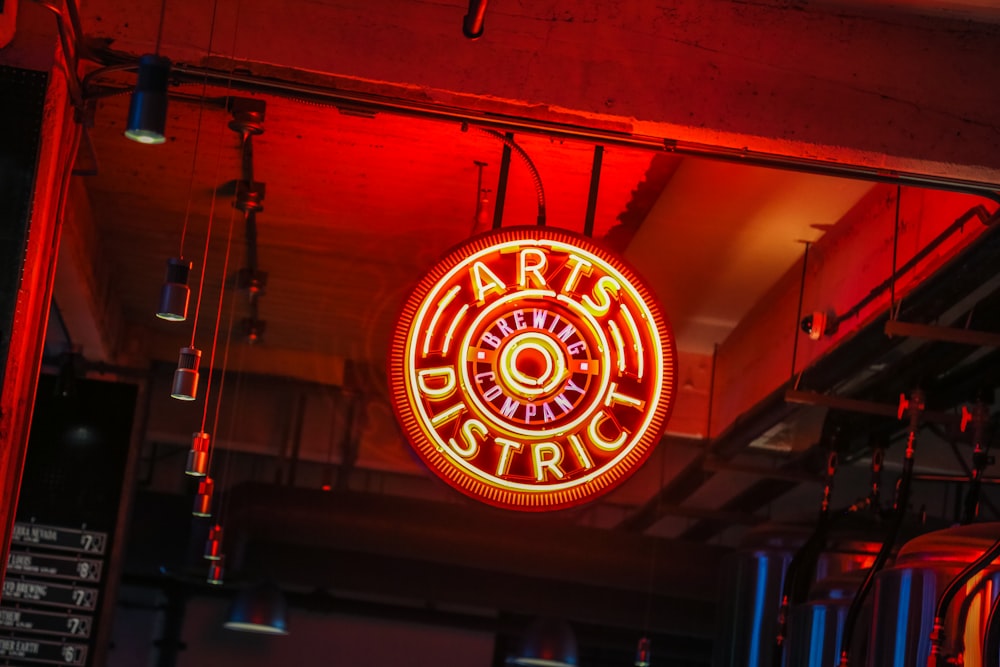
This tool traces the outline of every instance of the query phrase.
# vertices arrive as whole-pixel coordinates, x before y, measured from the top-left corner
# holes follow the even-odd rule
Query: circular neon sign
[[[499,507],[535,511],[559,509],[587,502],[623,481],[648,457],[666,425],[675,392],[676,351],[673,335],[650,290],[624,262],[584,237],[545,228],[513,228],[477,237],[452,250],[425,276],[408,299],[393,336],[389,374],[394,409],[414,449],[434,473],[465,494]]]

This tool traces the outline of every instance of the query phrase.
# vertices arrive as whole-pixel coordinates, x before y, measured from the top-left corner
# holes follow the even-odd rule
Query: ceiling
[[[247,567],[289,567],[289,543],[343,554],[351,545],[305,536],[310,517],[357,539],[353,546],[402,569],[372,527],[397,521],[410,501],[441,520],[433,541],[419,536],[434,523],[421,521],[407,535],[418,563],[440,563],[451,546],[471,557],[500,548],[490,536],[517,528],[510,515],[485,515],[481,529],[464,535],[460,526],[480,515],[416,464],[393,421],[384,374],[389,340],[403,302],[421,276],[451,247],[492,226],[534,225],[538,198],[527,167],[514,155],[505,189],[499,184],[504,144],[489,132],[510,130],[541,176],[549,226],[584,232],[596,145],[603,148],[592,237],[619,252],[646,278],[667,313],[681,352],[679,400],[662,446],[632,480],[594,505],[530,523],[563,532],[568,545],[592,545],[627,533],[627,554],[601,553],[565,579],[593,582],[603,557],[623,568],[641,567],[648,538],[677,551],[674,573],[656,585],[668,608],[662,623],[678,623],[679,600],[710,605],[711,567],[755,522],[812,509],[819,501],[820,442],[842,416],[857,466],[845,465],[837,498],[846,499],[868,484],[858,422],[824,407],[794,410],[782,401],[790,361],[803,386],[821,392],[851,386],[859,398],[891,404],[910,378],[900,370],[927,361],[926,378],[956,380],[945,401],[957,405],[962,388],[988,375],[991,364],[967,378],[969,353],[886,340],[879,328],[890,298],[883,288],[872,305],[811,348],[795,333],[802,314],[861,301],[890,271],[888,256],[899,245],[899,265],[916,256],[914,268],[898,282],[908,315],[930,322],[954,305],[954,316],[989,317],[972,307],[995,291],[988,269],[955,280],[949,260],[970,252],[993,253],[985,226],[970,227],[922,258],[917,255],[958,215],[987,199],[907,187],[902,235],[893,240],[894,184],[877,184],[869,165],[833,170],[793,146],[767,160],[734,159],[724,131],[716,150],[663,150],[664,144],[617,132],[626,121],[524,99],[499,100],[481,85],[458,91],[427,90],[420,62],[391,65],[414,76],[388,82],[330,66],[322,44],[277,32],[285,59],[229,61],[223,34],[209,54],[201,53],[205,27],[191,4],[167,12],[173,27],[183,17],[193,29],[164,43],[179,67],[171,92],[166,144],[145,147],[122,137],[134,72],[117,65],[150,48],[150,17],[141,14],[130,27],[117,1],[84,3],[83,24],[92,49],[92,125],[81,147],[55,297],[68,340],[93,368],[121,377],[148,373],[152,398],[144,438],[147,454],[146,495],[187,493],[176,461],[161,451],[183,452],[206,418],[231,464],[226,485],[279,479],[298,489],[270,489],[270,508],[257,508],[250,493],[241,520],[263,536]],[[262,134],[252,138],[252,178],[267,185],[257,222],[256,261],[267,277],[257,314],[267,325],[260,340],[250,345],[240,322],[252,312],[235,276],[249,261],[244,217],[232,207],[235,180],[243,175],[239,135],[227,126],[232,116],[220,101],[228,97],[254,98],[267,105]],[[167,400],[166,389],[179,349],[193,341],[217,369],[211,391],[220,413]],[[192,262],[192,317],[182,324],[153,317],[167,258],[182,255]],[[331,505],[321,519],[314,517],[317,489],[331,477],[365,521]],[[979,21],[997,20],[990,3],[920,4],[920,12],[956,8]],[[924,459],[928,470],[956,471],[949,454]],[[645,582],[607,579],[607,589],[643,590]],[[359,395],[362,405],[352,438],[347,406]],[[616,623],[588,607],[578,614],[593,623]],[[304,588],[314,570],[310,564],[288,583]],[[677,633],[704,637],[711,625],[709,608],[702,626]],[[517,14],[497,5],[504,35]],[[990,183],[994,167],[963,166]],[[368,29],[362,8],[350,13],[359,33]],[[558,566],[546,560],[540,578],[559,579]],[[332,96],[325,93],[354,73],[359,78]],[[438,30],[417,24],[410,29],[438,40]],[[473,600],[479,605],[500,594],[500,585]],[[685,589],[684,567],[701,577]],[[308,11],[334,11],[332,3],[321,2]],[[988,319],[968,319],[982,329],[996,324]],[[504,576],[527,577],[520,564]],[[437,594],[416,586],[413,597]],[[932,487],[928,502],[944,502]],[[826,9],[808,9],[818,22]],[[449,39],[463,39],[453,24]],[[314,56],[316,68],[298,65]]]

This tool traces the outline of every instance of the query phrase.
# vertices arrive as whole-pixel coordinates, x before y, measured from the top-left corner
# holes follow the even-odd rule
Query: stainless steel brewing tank
[[[865,568],[835,575],[817,582],[811,589],[808,602],[793,606],[790,615],[786,662],[787,667],[836,667],[839,663],[840,645],[849,608],[867,573]],[[871,618],[871,604],[866,604],[862,609],[852,640],[851,655],[859,666],[864,664],[863,656],[868,644],[868,628]]]
[[[942,591],[963,568],[982,554],[1000,535],[1000,523],[983,523],[951,528],[926,534],[909,541],[901,548],[894,565],[877,575],[874,592],[874,617],[867,663],[868,667],[924,667],[927,662],[937,601]],[[964,667],[982,667],[982,645],[991,602],[996,597],[1000,580],[1000,559],[971,581],[954,598],[945,621],[945,640],[943,648],[946,657],[964,649]]]
[[[812,525],[766,524],[749,531],[738,548],[724,563],[718,595],[719,599],[712,667],[772,667],[778,613],[785,573],[794,554],[813,532]],[[885,530],[864,517],[853,517],[840,523],[830,534],[824,551],[819,558],[815,580],[867,567],[871,564],[880,546],[881,535]]]

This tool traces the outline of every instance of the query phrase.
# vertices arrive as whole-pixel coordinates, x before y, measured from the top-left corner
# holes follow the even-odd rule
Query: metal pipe
[[[222,71],[184,64],[174,64],[171,76],[184,83],[227,85],[239,89],[301,98],[305,101],[332,104],[347,104],[377,111],[384,111],[435,119],[470,123],[503,131],[511,130],[536,133],[549,137],[571,139],[607,145],[620,145],[758,166],[879,183],[900,184],[981,196],[1000,204],[1000,183],[982,182],[901,171],[896,171],[739,149],[728,148],[584,125],[546,121],[508,114],[499,114],[434,103],[421,102],[374,94],[342,90],[325,86],[284,81],[230,71]],[[131,57],[105,49],[93,53],[97,61],[118,69],[131,63]],[[94,78],[107,70],[101,69],[91,73]]]
[[[485,14],[487,5],[487,0],[470,0],[469,5],[469,9],[463,20],[463,35],[467,38],[473,40],[477,39],[483,35]]]
[[[849,667],[849,653],[854,632],[865,600],[873,585],[875,576],[885,565],[895,547],[903,521],[907,513],[914,463],[915,444],[920,422],[926,403],[923,393],[915,389],[908,403],[908,413],[910,421],[902,474],[900,476],[893,517],[887,537],[854,597],[848,610],[840,643],[840,656],[839,667]]]
[[[1000,667],[1000,612],[1000,595],[997,595],[993,600],[984,635],[983,655],[984,667]]]
[[[962,484],[970,482],[970,477],[965,475],[931,474],[918,474],[913,477],[914,481],[949,483],[957,483]],[[982,484],[991,485],[996,485],[1000,484],[1000,478],[992,477],[988,478],[982,478],[978,481]]]
[[[972,523],[978,516],[979,512],[981,489],[983,481],[983,474],[989,462],[989,443],[985,443],[985,429],[988,418],[988,409],[981,399],[974,405],[971,415],[973,430],[974,451],[972,457],[973,462],[969,489],[964,500],[962,524]]]
[[[919,251],[908,261],[888,278],[876,286],[850,309],[836,318],[833,326],[837,326],[847,320],[858,315],[862,309],[892,286],[899,277],[912,269],[946,240],[959,231],[974,217],[978,217],[984,225],[989,226],[997,219],[1000,209],[991,213],[980,204],[968,210]],[[993,201],[1000,202],[1000,196],[992,196]],[[890,313],[890,321],[894,318],[894,313]]]
[[[808,594],[808,588],[815,574],[819,556],[824,549],[831,522],[829,501],[838,460],[836,452],[832,450],[828,456],[824,487],[820,510],[815,529],[806,541],[795,553],[786,572],[778,615],[775,642],[775,650],[772,656],[773,667],[782,667],[785,662],[784,650],[788,623],[788,615],[793,604],[804,602]]]
[[[794,379],[797,359],[797,353],[801,328],[800,324],[802,320],[802,313],[805,285],[807,274],[809,250],[811,243],[806,240],[802,262],[802,269],[799,290],[795,324],[792,350],[790,378]]]
[[[1000,554],[1000,538],[974,561],[961,571],[947,586],[938,598],[933,627],[930,637],[931,642],[927,665],[931,667],[944,667],[949,663],[942,654],[941,649],[945,638],[944,621],[951,603],[960,590],[974,577],[991,564]]]

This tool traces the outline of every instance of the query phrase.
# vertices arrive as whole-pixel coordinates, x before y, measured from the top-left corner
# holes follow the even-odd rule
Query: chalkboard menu
[[[102,651],[99,629],[110,615],[102,613],[107,596],[112,550],[130,444],[131,425],[137,390],[130,385],[43,376],[40,380],[13,535],[0,600],[0,666],[47,664],[96,666],[95,654]]]

